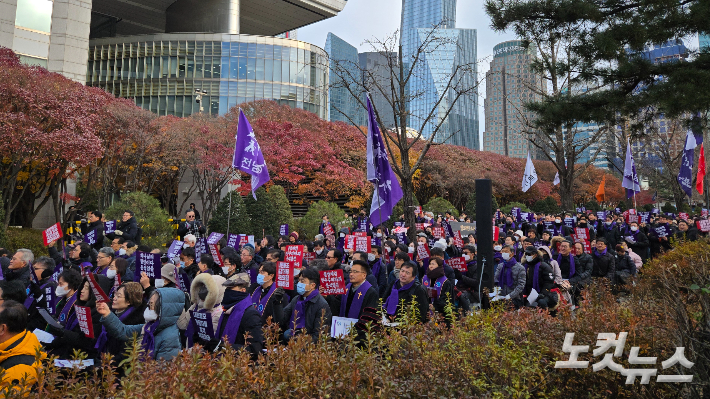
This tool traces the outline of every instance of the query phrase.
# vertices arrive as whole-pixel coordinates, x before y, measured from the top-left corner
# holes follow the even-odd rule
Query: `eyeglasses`
[[[355,270],[351,269],[349,272],[350,274],[359,273],[366,273],[363,271]]]
[[[114,298],[117,299],[125,299],[125,296],[123,295],[115,295]]]
[[[324,258],[329,259],[334,259],[337,257],[331,256],[327,256]]]
[[[193,219],[196,217],[194,216],[187,216],[187,219]]]

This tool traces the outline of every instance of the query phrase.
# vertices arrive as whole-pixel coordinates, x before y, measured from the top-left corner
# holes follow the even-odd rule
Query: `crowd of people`
[[[493,244],[494,291],[483,290],[483,265],[478,265],[476,233],[462,234],[451,227],[454,222],[471,224],[467,215],[418,213],[415,226],[406,226],[402,215],[393,229],[370,225],[363,212],[349,225],[332,226],[325,214],[317,236],[304,240],[296,231],[284,236],[266,236],[251,242],[229,245],[225,236],[219,239],[217,260],[202,244],[208,232],[194,209],[190,209],[177,231],[180,251],[171,259],[166,252],[174,243],[155,249],[141,243],[134,212],[127,210],[113,232],[105,234],[100,211],[89,212],[83,231],[99,237],[93,245],[80,240],[70,245],[49,242],[48,255],[36,257],[29,249],[0,249],[3,278],[0,282],[0,364],[7,371],[2,383],[32,383],[36,378],[37,352],[69,360],[76,349],[98,362],[103,353],[110,353],[119,365],[135,336],[147,355],[157,360],[171,360],[182,350],[197,347],[214,353],[228,346],[244,349],[255,359],[266,350],[262,328],[271,322],[279,327],[282,344],[298,335],[306,335],[315,342],[325,335],[334,316],[352,319],[358,340],[367,332],[393,325],[406,317],[423,323],[434,317],[447,323],[501,300],[512,310],[524,307],[544,308],[554,315],[560,306],[580,307],[580,292],[594,280],[604,280],[613,291],[621,293],[642,274],[644,262],[672,248],[676,240],[695,240],[708,234],[697,230],[694,222],[662,214],[652,214],[647,223],[617,212],[582,212],[553,215],[497,212],[493,220],[498,238]],[[302,245],[305,255],[301,265],[294,269],[291,290],[277,283],[277,266],[286,259],[287,246]],[[345,293],[330,295],[321,294],[321,272],[341,270]],[[139,253],[158,253],[161,257],[160,278],[152,278],[135,267]],[[354,249],[349,237],[367,236],[369,252]],[[409,241],[406,228],[416,228],[415,241]],[[97,300],[97,292],[104,292],[109,299]]]

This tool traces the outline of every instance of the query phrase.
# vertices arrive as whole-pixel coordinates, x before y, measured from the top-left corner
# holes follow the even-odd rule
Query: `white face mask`
[[[555,223],[560,224],[561,223],[561,219],[555,219]]]
[[[526,255],[526,261],[528,262],[532,262],[534,258],[534,255]]]
[[[144,318],[146,322],[149,322],[154,321],[158,319],[158,315],[155,311],[148,308],[146,308],[144,312]]]
[[[225,267],[221,267],[222,271],[225,275],[229,273],[229,267],[223,266]]]
[[[470,260],[470,256],[465,254],[464,253],[463,257],[465,261],[469,261]]]
[[[126,253],[125,249],[124,248],[120,248],[118,252],[119,255],[125,255]]]
[[[324,249],[319,249],[321,250],[315,250],[315,253],[318,255],[322,254],[323,250]]]
[[[156,288],[160,288],[164,287],[164,280],[162,279],[155,279],[155,286]]]
[[[374,262],[376,260],[376,256],[373,254],[368,254],[368,261],[370,262]]]
[[[506,261],[510,259],[510,253],[502,253],[502,259]]]
[[[66,296],[68,294],[69,290],[63,286],[57,286],[55,292],[56,296],[61,298],[62,297]]]
[[[609,221],[608,221],[604,223],[608,226],[609,226],[613,223]]]
[[[106,276],[110,279],[115,279],[115,278],[117,274],[117,270],[109,269],[108,269],[106,273]]]
[[[343,238],[346,236],[344,233],[340,233],[339,235],[342,239]]]
[[[631,231],[635,231],[634,232],[638,230],[638,227],[634,226],[632,226],[631,229]]]
[[[412,247],[408,247],[408,253],[414,253],[414,248]]]
[[[300,273],[301,269],[295,268],[294,271],[294,276],[298,276]]]
[[[494,245],[494,250],[497,251],[501,251],[502,247],[503,246],[497,245],[495,247]]]

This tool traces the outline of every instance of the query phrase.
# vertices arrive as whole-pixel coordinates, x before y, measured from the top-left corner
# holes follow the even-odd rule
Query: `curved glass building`
[[[315,113],[321,118],[327,119],[328,91],[328,60],[323,49],[304,42],[283,38],[238,34],[186,33],[162,33],[150,35],[94,39],[90,41],[86,83],[91,86],[99,87],[117,96],[134,100],[137,105],[160,115],[186,116],[200,111],[196,91],[202,92],[202,111],[214,115],[226,113],[231,107],[244,102],[267,99]]]

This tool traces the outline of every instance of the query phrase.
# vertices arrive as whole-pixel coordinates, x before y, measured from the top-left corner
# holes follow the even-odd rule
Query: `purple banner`
[[[110,221],[106,221],[104,224],[104,232],[105,234],[112,233],[116,230],[116,220],[112,220]]]
[[[144,271],[149,278],[161,279],[161,269],[162,265],[160,260],[161,256],[160,254],[147,253],[147,252],[136,251],[136,272],[134,277],[134,281],[139,282],[141,277],[141,273]]]
[[[210,234],[210,235],[207,239],[207,244],[214,245],[218,244],[220,240],[224,237],[224,234],[214,232]]]
[[[87,244],[93,245],[95,244],[97,239],[97,235],[96,230],[91,230],[91,231],[87,233],[84,237],[84,242],[89,243]]]
[[[174,240],[167,252],[167,256],[170,261],[172,261],[181,254],[184,243],[182,242],[184,241]]]
[[[287,224],[281,224],[280,227],[279,234],[282,236],[288,236],[289,234],[289,225]]]
[[[230,247],[235,248],[233,249],[238,250],[239,248],[240,239],[240,235],[236,234],[230,234],[229,233],[227,246]]]

